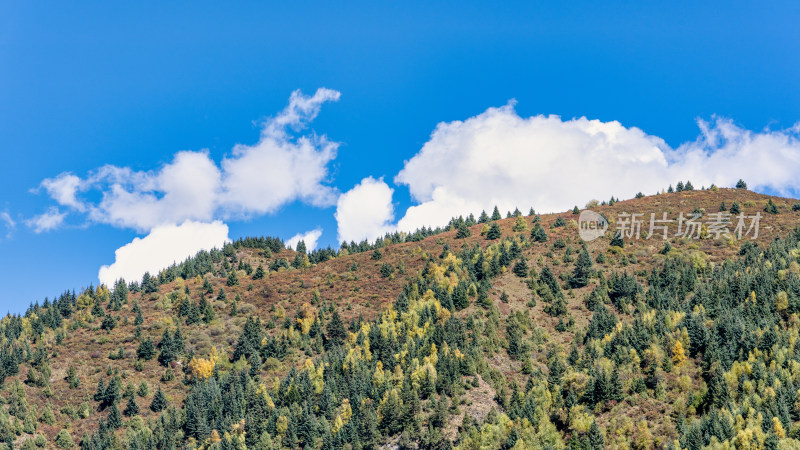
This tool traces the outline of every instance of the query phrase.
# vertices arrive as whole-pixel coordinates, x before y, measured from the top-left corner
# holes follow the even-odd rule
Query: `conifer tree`
[[[128,400],[126,406],[122,414],[127,417],[131,417],[139,414],[139,408],[135,400],[133,393],[128,396]]]
[[[490,219],[485,210],[481,212],[481,213],[478,220],[478,223],[486,223],[490,221]]]
[[[533,228],[531,232],[531,237],[534,241],[539,242],[546,242],[548,238],[546,233],[539,223],[536,223]]]
[[[238,277],[235,270],[231,270],[229,274],[226,282],[226,286],[230,287],[234,286],[239,285],[239,282]]]
[[[584,246],[575,264],[575,268],[569,281],[570,286],[574,288],[580,288],[587,285],[591,276],[592,270],[592,260],[586,247]]]
[[[255,280],[263,279],[265,275],[265,272],[262,265],[259,265],[255,271],[252,278]]]
[[[731,206],[730,211],[730,213],[733,215],[737,215],[741,214],[741,209],[739,203],[736,201],[735,200]]]
[[[155,412],[159,412],[165,410],[168,402],[166,396],[160,386],[159,387],[151,403],[150,407],[151,411]]]
[[[747,184],[741,179],[739,179],[735,187],[737,189],[747,189]]]
[[[110,406],[109,411],[106,422],[107,427],[113,430],[119,429],[122,425],[122,417],[119,410],[115,404]]]
[[[344,324],[337,311],[334,310],[330,320],[326,327],[326,331],[325,335],[329,348],[333,348],[342,344],[343,344],[347,334]]]
[[[488,240],[492,240],[499,239],[502,235],[501,231],[498,224],[495,222],[493,222],[489,230],[486,235],[486,239]]]
[[[494,221],[502,219],[501,213],[500,212],[497,206],[495,206],[492,213],[491,220]]]

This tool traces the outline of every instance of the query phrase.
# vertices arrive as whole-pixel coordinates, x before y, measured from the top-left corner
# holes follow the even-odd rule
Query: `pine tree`
[[[620,232],[616,232],[613,237],[610,243],[611,248],[612,247],[620,247],[620,248],[624,246],[624,242],[623,240]]]
[[[735,200],[731,206],[730,211],[730,213],[733,215],[738,215],[741,213],[741,209],[739,203],[736,201]]]
[[[679,181],[676,186],[676,192],[680,192],[684,190],[684,186],[682,181]]]
[[[600,430],[595,421],[593,421],[588,433],[588,437],[589,445],[591,450],[604,450],[604,439],[603,434]]]
[[[492,213],[491,220],[494,221],[502,219],[501,213],[500,212],[497,206],[495,206]]]
[[[151,403],[150,407],[151,411],[155,412],[159,412],[164,410],[167,406],[168,402],[166,396],[160,387],[159,387]]]
[[[127,417],[131,417],[139,414],[139,408],[135,400],[134,395],[130,395],[127,402],[126,407],[122,413]]]
[[[254,280],[264,279],[265,273],[262,265],[259,265],[254,273],[253,277],[253,281]]]
[[[145,272],[142,280],[141,287],[142,290],[145,294],[157,292],[158,288],[156,283],[156,279],[151,276],[149,272]]]
[[[690,191],[694,190],[694,188],[691,182],[687,180],[685,187],[684,185],[684,190],[686,191]]]
[[[724,201],[720,203],[719,210],[720,212],[724,212],[728,209]]]
[[[588,285],[592,272],[592,260],[586,247],[584,246],[576,262],[574,271],[569,281],[570,286],[574,288],[580,288]]]
[[[779,212],[777,206],[773,203],[772,199],[769,199],[767,205],[765,206],[764,211],[770,214],[778,214]]]
[[[230,287],[239,285],[239,282],[238,277],[235,270],[232,270],[229,274],[226,282],[226,286]]]
[[[667,191],[669,193],[674,193],[675,191],[671,184],[670,184]]]
[[[329,322],[326,327],[326,331],[325,336],[330,349],[343,344],[345,339],[347,336],[346,328],[337,311],[334,311]]]
[[[577,205],[575,205],[572,211],[573,215],[577,215],[580,214],[580,211]]]
[[[481,212],[481,213],[478,220],[478,223],[486,223],[490,221],[490,219],[485,210]]]
[[[486,235],[486,239],[488,240],[492,240],[499,239],[502,235],[501,231],[498,224],[495,222],[493,222],[489,230]]]
[[[747,184],[741,179],[739,179],[735,186],[736,189],[747,189]]]
[[[527,276],[529,271],[529,267],[524,257],[522,257],[514,264],[513,271],[516,276],[523,278]]]
[[[305,243],[304,240],[300,240],[297,244],[296,248],[296,252],[304,254],[307,253],[307,248]]]
[[[456,238],[459,239],[463,239],[469,237],[471,234],[470,230],[465,223],[460,223],[457,228]]]
[[[155,346],[153,342],[149,337],[143,341],[139,344],[137,351],[137,357],[144,360],[150,360],[155,356],[156,352]]]
[[[115,403],[110,408],[106,423],[107,427],[113,430],[119,429],[122,425],[122,418],[119,410]]]
[[[534,241],[539,242],[546,242],[548,238],[546,233],[539,223],[536,223],[533,228],[531,233],[531,237]]]

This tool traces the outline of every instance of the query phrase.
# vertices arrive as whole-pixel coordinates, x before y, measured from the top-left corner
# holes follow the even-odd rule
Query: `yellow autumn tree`
[[[682,344],[680,340],[677,340],[672,348],[672,361],[675,366],[680,366],[686,359],[685,351]]]
[[[215,363],[213,359],[195,358],[190,361],[189,366],[188,366],[191,374],[202,380],[209,378],[213,373]]]

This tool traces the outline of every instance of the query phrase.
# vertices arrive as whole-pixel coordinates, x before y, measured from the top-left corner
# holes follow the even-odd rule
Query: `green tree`
[[[153,342],[150,338],[147,338],[139,344],[137,351],[137,357],[144,360],[149,360],[153,358],[156,354],[156,350],[155,346]]]
[[[580,288],[588,285],[592,272],[592,260],[586,247],[584,246],[576,262],[575,267],[569,282],[570,286],[574,288]]]
[[[739,179],[735,186],[736,189],[747,189],[747,184],[741,179]]]
[[[529,271],[529,267],[524,257],[522,257],[514,264],[513,271],[516,276],[523,278],[527,276]]]
[[[593,421],[588,433],[588,438],[590,450],[604,450],[604,438],[603,434],[597,425],[597,423]]]
[[[166,396],[160,386],[159,387],[151,403],[150,407],[151,411],[155,412],[159,412],[164,410],[167,406],[168,402]]]
[[[239,285],[239,282],[238,277],[235,270],[231,270],[229,274],[226,282],[226,286],[230,287]]]
[[[122,417],[120,412],[115,403],[109,407],[109,413],[107,417],[106,424],[109,429],[116,430],[122,426]]]
[[[74,447],[74,443],[71,435],[66,429],[62,429],[57,435],[54,442],[60,448],[64,449],[68,449]]]
[[[133,393],[132,393],[128,397],[127,403],[123,413],[127,417],[131,417],[139,414],[139,408],[135,400]]]
[[[255,271],[254,274],[252,278],[255,280],[263,279],[265,275],[265,272],[262,265],[259,265]]]
[[[536,223],[533,228],[531,232],[531,237],[534,241],[539,242],[547,242],[548,237],[545,231],[538,222]]]
[[[486,235],[486,239],[488,240],[492,240],[499,239],[502,235],[499,225],[495,222],[493,222],[489,230]]]
[[[764,209],[764,211],[770,214],[778,214],[779,212],[778,208],[777,207],[772,200],[773,199],[769,199],[767,204]]]
[[[492,213],[491,220],[494,221],[502,219],[502,216],[497,206],[495,206]]]
[[[459,223],[458,228],[457,226],[456,238],[459,239],[463,239],[469,237],[471,234],[470,230],[465,223]]]
[[[338,311],[334,311],[329,322],[326,326],[326,331],[325,335],[329,348],[333,348],[343,344],[347,336],[347,332],[343,322],[339,316]]]
[[[730,211],[730,213],[733,215],[737,215],[741,214],[741,208],[738,202],[736,201],[735,200],[731,206]]]

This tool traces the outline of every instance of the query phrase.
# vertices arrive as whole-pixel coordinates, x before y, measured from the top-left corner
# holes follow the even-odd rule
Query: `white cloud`
[[[55,177],[46,179],[41,182],[40,187],[45,189],[50,197],[63,206],[66,206],[81,211],[85,211],[85,205],[77,199],[77,193],[85,186],[80,177],[68,172],[64,172]]]
[[[215,247],[221,247],[228,239],[228,226],[218,220],[210,223],[187,221],[180,225],[165,225],[156,227],[144,238],[136,238],[131,242],[116,250],[114,263],[110,265],[105,265],[100,268],[98,276],[100,282],[110,286],[118,279],[123,278],[129,281],[140,280],[146,271],[155,274],[174,263],[178,263],[202,250],[208,250]]]
[[[287,108],[263,123],[259,140],[255,145],[238,145],[218,164],[211,159],[207,151],[182,151],[175,154],[171,162],[154,171],[135,171],[129,168],[110,165],[102,166],[83,179],[69,172],[42,181],[41,186],[53,200],[78,212],[85,212],[91,221],[146,232],[158,226],[180,223],[186,220],[209,221],[218,218],[242,218],[274,212],[283,205],[298,200],[317,206],[330,206],[336,203],[337,191],[328,184],[328,164],[334,159],[339,144],[312,133],[295,137],[290,131],[300,131],[317,116],[323,103],[339,100],[339,92],[320,87],[313,96],[306,96],[298,91],[292,93]],[[102,199],[96,203],[80,198],[80,194],[97,193]]]
[[[311,97],[304,96],[297,91],[293,93],[286,109],[274,118],[267,121],[263,128],[260,141],[253,146],[237,145],[233,150],[232,156],[224,159],[222,163],[224,174],[223,186],[225,191],[223,201],[227,210],[232,212],[265,214],[272,212],[285,203],[298,199],[320,206],[329,206],[335,203],[336,194],[334,189],[323,184],[328,176],[327,164],[334,159],[339,144],[330,141],[324,136],[309,135],[293,139],[286,133],[286,128],[301,129],[318,115],[322,103],[339,99],[339,92],[322,88]]]
[[[445,225],[451,216],[490,210],[495,204],[503,211],[534,206],[538,211],[553,212],[584,204],[591,198],[631,197],[640,191],[650,195],[679,180],[691,180],[696,187],[706,185],[732,186],[741,177],[753,188],[770,189],[786,194],[796,193],[800,182],[800,124],[786,130],[753,132],[738,127],[729,120],[716,118],[710,123],[699,121],[701,136],[672,150],[660,137],[649,135],[635,127],[625,127],[616,121],[604,122],[583,118],[564,120],[557,116],[519,117],[510,103],[504,107],[492,108],[471,119],[439,124],[419,153],[407,162],[395,179],[395,183],[407,185],[413,197],[420,204],[410,207],[397,225],[408,232],[421,226]]]
[[[5,226],[6,230],[5,239],[10,239],[16,226],[16,223],[11,216],[7,211],[0,211],[0,220]]]
[[[44,232],[50,231],[60,227],[62,225],[67,214],[64,212],[60,212],[57,207],[50,207],[47,211],[30,219],[25,222],[28,226],[32,228],[34,232],[38,234]]]
[[[392,222],[394,215],[392,201],[393,190],[381,179],[377,180],[371,177],[364,179],[356,186],[339,197],[335,216],[337,220],[339,241],[360,241],[364,239],[373,240],[394,229]]]
[[[305,242],[306,247],[309,252],[313,250],[317,247],[318,240],[322,234],[322,229],[318,228],[304,233],[299,233],[294,236],[287,241],[287,247],[294,249],[296,249],[297,244],[301,241]]]
[[[220,171],[206,152],[183,151],[176,154],[172,162],[164,166],[157,172],[134,172],[129,169],[110,166],[103,167],[89,178],[92,185],[101,189],[103,198],[98,205],[92,207],[89,216],[93,220],[124,228],[132,228],[143,232],[160,225],[179,223],[185,220],[194,220],[207,221],[212,219],[217,205],[217,197],[220,189],[221,179]]]

